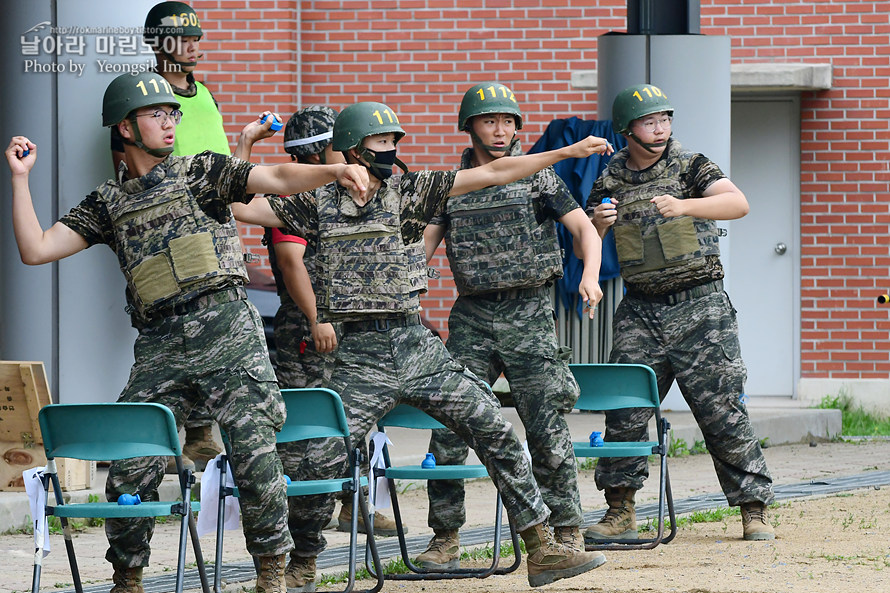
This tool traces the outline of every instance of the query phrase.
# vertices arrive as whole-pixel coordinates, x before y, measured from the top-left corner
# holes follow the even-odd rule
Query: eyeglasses
[[[672,116],[664,115],[663,116],[653,117],[642,119],[637,122],[646,132],[654,132],[657,126],[660,125],[662,129],[667,130],[671,129]]]
[[[174,125],[178,125],[181,121],[183,113],[177,109],[167,112],[162,109],[155,109],[154,113],[146,114],[139,114],[134,117],[154,117],[159,126],[163,127],[167,123],[169,118],[173,120]]]

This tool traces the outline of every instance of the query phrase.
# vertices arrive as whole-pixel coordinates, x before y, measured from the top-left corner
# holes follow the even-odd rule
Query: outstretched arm
[[[295,163],[289,163],[273,166],[254,166],[248,175],[246,193],[290,195],[309,191],[331,182],[336,181],[349,190],[355,191],[362,195],[366,193],[368,185],[368,173],[365,167],[353,164],[314,165]]]
[[[37,147],[24,136],[13,137],[6,151],[6,157],[12,173],[12,215],[13,227],[22,262],[29,265],[35,265],[55,261],[74,254],[88,247],[87,240],[59,221],[48,230],[44,231],[37,217],[33,204],[28,181],[30,171],[36,162]],[[30,154],[24,156],[26,149]]]
[[[506,184],[523,178],[567,158],[585,158],[595,154],[612,154],[613,148],[604,138],[589,136],[574,144],[555,150],[520,156],[499,158],[485,165],[461,170],[456,173],[455,181],[449,196],[456,196],[487,187]]]
[[[558,220],[572,233],[575,253],[584,262],[581,281],[579,285],[579,293],[586,306],[589,317],[593,318],[595,311],[595,307],[602,298],[603,294],[598,282],[601,260],[602,242],[596,229],[582,209],[579,208],[572,210]]]

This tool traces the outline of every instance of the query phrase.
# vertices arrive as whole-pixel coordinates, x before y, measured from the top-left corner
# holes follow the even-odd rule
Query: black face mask
[[[368,167],[371,174],[382,181],[391,177],[393,164],[397,164],[401,169],[407,173],[407,167],[397,157],[397,149],[386,151],[374,151],[366,148],[362,148],[361,157],[369,163]]]

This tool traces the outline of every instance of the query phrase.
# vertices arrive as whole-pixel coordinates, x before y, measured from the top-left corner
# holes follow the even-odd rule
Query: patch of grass
[[[816,407],[820,409],[837,409],[842,411],[842,434],[846,436],[890,436],[890,417],[874,414],[865,410],[861,405],[855,405],[852,397],[842,390],[837,396],[826,395]]]
[[[707,449],[703,440],[696,440],[691,448],[684,439],[673,437],[673,433],[671,430],[671,436],[668,451],[668,457],[683,457],[687,456],[707,453]]]
[[[588,457],[577,459],[576,457],[577,468],[579,472],[588,471],[593,471],[596,467],[598,462],[598,458]]]
[[[490,546],[463,550],[460,557],[462,561],[492,560],[494,549]],[[345,571],[340,573],[322,574],[318,580],[318,586],[335,585],[347,582],[349,574]],[[400,557],[385,563],[383,569],[384,574],[407,574],[409,570]],[[509,558],[514,556],[514,548],[512,543],[502,543],[500,547],[500,558]],[[356,569],[356,580],[373,578],[365,566]],[[520,549],[522,553],[526,553],[524,542],[520,541]]]
[[[701,523],[720,522],[729,517],[740,516],[740,509],[737,507],[722,507],[718,508],[692,512],[687,515],[677,519],[677,524],[678,528],[688,527],[696,523]],[[639,527],[640,531],[656,531],[657,527],[653,519],[649,518],[646,523]],[[671,526],[670,520],[666,518],[665,523],[665,531],[669,530]]]

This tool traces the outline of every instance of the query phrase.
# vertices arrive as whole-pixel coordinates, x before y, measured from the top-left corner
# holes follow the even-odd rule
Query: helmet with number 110
[[[339,152],[345,152],[352,148],[360,147],[365,137],[391,132],[395,134],[396,143],[407,134],[402,128],[396,115],[387,105],[376,102],[359,102],[346,107],[337,115],[333,128],[332,149]]]
[[[623,134],[628,133],[631,122],[642,117],[656,113],[666,112],[672,117],[674,109],[663,91],[654,85],[646,84],[640,84],[626,88],[619,93],[613,102],[612,111],[612,121],[613,129],[616,133]]]
[[[516,130],[520,130],[522,126],[522,114],[513,93],[508,87],[496,82],[486,82],[475,85],[466,91],[460,105],[458,117],[458,131],[469,131],[469,122],[475,116],[485,114],[494,114],[501,113],[513,115],[516,122]]]

